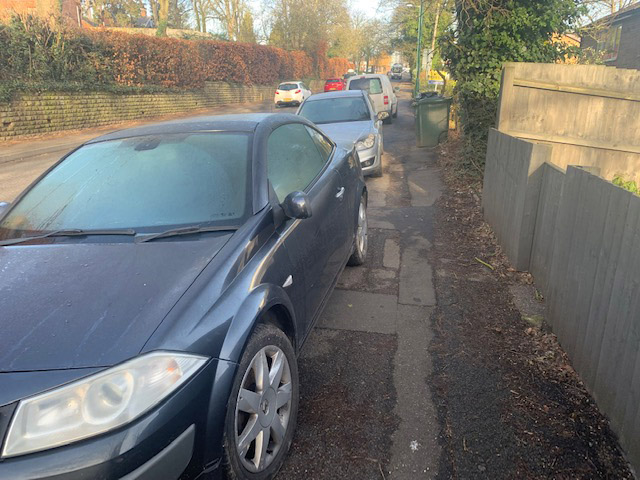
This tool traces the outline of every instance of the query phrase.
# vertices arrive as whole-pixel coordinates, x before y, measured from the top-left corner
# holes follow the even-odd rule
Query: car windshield
[[[197,224],[224,225],[238,225],[248,214],[250,184],[249,151],[249,134],[224,132],[141,136],[86,145],[72,153],[52,170],[22,197],[0,224],[0,239],[17,238],[60,229],[80,229],[84,230],[133,228],[137,231],[159,231],[172,227]]]
[[[381,82],[379,78],[358,78],[350,81],[349,86],[349,90],[364,90],[372,94],[379,94],[383,92],[382,86]]]
[[[289,90],[293,90],[299,88],[297,84],[291,83],[285,83],[279,85],[278,90],[289,91]]]
[[[361,121],[366,121],[371,119],[371,114],[367,105],[362,97],[345,97],[341,98],[331,98],[314,100],[305,102],[300,112],[300,115],[317,124],[335,123]]]

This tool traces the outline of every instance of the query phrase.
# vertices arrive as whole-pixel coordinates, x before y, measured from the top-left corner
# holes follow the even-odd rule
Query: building
[[[595,32],[589,35],[582,35],[581,49],[590,49],[598,53],[602,58],[605,64],[621,68],[627,68],[640,69],[640,1],[613,14],[603,18],[588,27],[588,31]]]
[[[14,15],[36,15],[42,18],[49,18],[61,14],[64,21],[69,24],[74,25],[81,25],[81,21],[82,17],[81,12],[80,0],[0,0],[0,22],[10,18]]]

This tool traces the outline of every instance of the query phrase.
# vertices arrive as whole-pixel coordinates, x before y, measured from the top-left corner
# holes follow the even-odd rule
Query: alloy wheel
[[[235,419],[235,446],[242,464],[249,472],[258,473],[270,466],[284,442],[291,415],[292,385],[290,365],[285,353],[277,346],[270,345],[263,348],[256,353],[243,377],[236,404]]]
[[[366,208],[364,201],[361,201],[359,208],[358,217],[358,226],[356,236],[357,247],[362,256],[366,256],[366,253],[368,245],[368,228]]]

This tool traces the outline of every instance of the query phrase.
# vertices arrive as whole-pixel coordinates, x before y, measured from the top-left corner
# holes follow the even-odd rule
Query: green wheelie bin
[[[428,92],[430,93],[420,95],[414,103],[416,108],[415,117],[416,137],[417,147],[432,147],[436,146],[447,138],[449,126],[449,118],[452,99],[435,94],[435,92]]]

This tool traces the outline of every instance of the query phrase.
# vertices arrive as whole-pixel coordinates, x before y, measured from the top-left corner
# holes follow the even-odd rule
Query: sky
[[[377,12],[379,4],[379,2],[375,0],[353,0],[351,4],[353,10],[361,11],[367,15],[372,18],[376,16],[380,16],[382,12]]]

